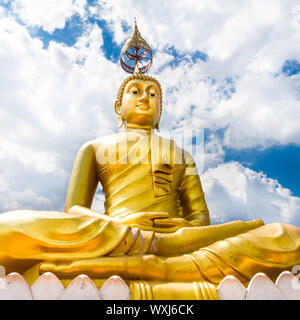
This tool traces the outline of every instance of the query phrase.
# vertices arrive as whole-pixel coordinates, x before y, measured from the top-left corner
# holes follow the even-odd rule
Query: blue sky
[[[13,135],[3,129],[0,133],[5,142],[1,159],[36,186],[24,181],[18,185],[12,182],[15,173],[0,172],[0,178],[3,182],[3,190],[7,190],[2,211],[30,207],[53,210],[62,208],[73,158],[80,145],[86,141],[109,131],[116,123],[112,107],[118,85],[125,76],[119,65],[120,50],[130,34],[134,16],[136,16],[141,33],[151,46],[154,54],[153,69],[149,72],[161,81],[164,92],[164,112],[161,125],[168,129],[183,127],[201,128],[205,130],[205,170],[202,178],[207,184],[207,199],[213,210],[222,217],[218,221],[239,218],[268,217],[270,210],[275,212],[271,219],[300,224],[300,102],[300,53],[299,40],[300,26],[296,1],[277,1],[261,4],[229,1],[226,9],[220,2],[190,1],[190,6],[182,7],[179,1],[166,1],[161,6],[157,1],[140,3],[132,0],[109,3],[104,1],[64,0],[51,5],[32,0],[25,2],[14,0],[1,3],[2,46],[8,48],[0,57],[0,63],[5,68],[0,84],[4,93],[0,116],[8,124],[15,119],[17,110],[22,110],[22,117],[14,124],[18,127]],[[260,213],[248,213],[256,208],[245,199],[253,199],[256,193],[257,199],[265,196],[266,206],[258,199]],[[230,173],[240,177],[234,189],[231,185]],[[241,182],[242,195],[235,192]],[[41,186],[45,178],[50,179],[51,183]],[[229,204],[233,206],[231,216],[230,209],[221,209]],[[19,152],[23,152],[27,157],[19,158]],[[101,124],[98,119],[106,119],[106,124]],[[97,116],[88,124],[92,114]],[[52,127],[46,119],[52,119]],[[39,166],[34,162],[41,158]]]
[[[251,149],[239,151],[232,149],[226,150],[225,161],[232,161],[232,160],[240,162],[244,164],[248,167],[256,171],[261,171],[267,174],[268,177],[278,180],[285,187],[290,189],[295,196],[300,196],[300,150],[299,146],[290,144],[292,145],[278,146],[274,146],[263,150]]]

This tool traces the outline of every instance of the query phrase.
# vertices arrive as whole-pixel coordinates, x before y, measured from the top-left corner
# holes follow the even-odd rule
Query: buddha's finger
[[[157,226],[164,226],[166,227],[171,226],[169,227],[176,226],[180,226],[184,225],[180,222],[176,221],[168,221],[168,219],[154,219],[154,225]]]
[[[144,218],[155,219],[164,219],[169,217],[169,214],[165,212],[147,212],[143,213],[143,215]]]
[[[190,227],[194,226],[190,223],[186,221],[181,218],[172,218],[170,219],[154,219],[154,224],[157,225],[174,226],[178,226]]]
[[[133,224],[129,225],[133,228],[137,228],[140,229],[144,231],[153,231],[154,227],[153,229],[153,224],[149,225],[151,224],[145,225],[147,224],[143,224],[135,223],[137,224]]]
[[[135,225],[131,225],[131,227],[141,229],[139,230],[146,231],[153,231],[156,233],[173,233],[177,231],[177,230],[181,228],[180,226],[170,226],[164,227],[152,226],[148,226],[140,224],[133,224]]]

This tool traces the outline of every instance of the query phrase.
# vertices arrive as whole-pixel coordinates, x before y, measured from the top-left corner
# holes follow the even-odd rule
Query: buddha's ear
[[[120,109],[121,105],[120,105],[119,101],[116,101],[115,104],[115,112],[117,116],[118,123],[118,127],[120,128],[122,127],[124,123],[123,118],[122,118]]]
[[[115,102],[114,109],[115,107],[115,112],[117,115],[118,116],[122,115],[121,114],[120,108],[121,106],[118,100]]]
[[[161,116],[162,110],[160,106],[160,113],[159,118],[155,127],[155,128],[159,133],[159,128],[160,130],[159,125]]]

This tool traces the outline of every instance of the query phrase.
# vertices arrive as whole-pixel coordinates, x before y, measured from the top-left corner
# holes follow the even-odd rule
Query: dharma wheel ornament
[[[123,69],[127,72],[132,74],[135,73],[144,73],[148,71],[151,67],[152,63],[152,50],[146,42],[142,37],[139,31],[136,22],[135,18],[134,28],[133,32],[131,36],[127,41],[121,51],[120,60],[121,65]]]

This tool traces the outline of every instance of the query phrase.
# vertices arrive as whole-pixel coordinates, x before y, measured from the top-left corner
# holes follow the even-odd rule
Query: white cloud
[[[300,198],[292,195],[289,189],[283,188],[276,180],[268,178],[265,174],[256,172],[236,162],[230,162],[208,170],[201,176],[201,180],[213,223],[221,223],[234,220],[262,219],[265,223],[278,222],[291,223],[300,226]]]
[[[263,218],[267,222],[278,221],[299,223],[299,198],[293,197],[289,191],[270,179],[235,163],[223,164],[224,147],[244,148],[260,146],[268,147],[274,144],[300,143],[299,120],[299,76],[290,77],[276,76],[287,59],[298,59],[300,52],[300,32],[293,24],[296,1],[227,1],[225,7],[222,0],[192,1],[169,0],[163,1],[102,1],[90,10],[85,10],[86,1],[26,1],[14,0],[13,11],[29,26],[38,26],[51,33],[57,28],[63,28],[66,21],[78,13],[84,22],[84,33],[71,48],[50,40],[48,49],[44,49],[41,41],[30,36],[25,26],[19,24],[0,7],[0,97],[1,136],[0,166],[5,169],[0,171],[1,191],[0,211],[27,208],[50,210],[62,210],[68,181],[75,154],[81,144],[116,127],[113,106],[119,84],[125,75],[119,66],[106,59],[100,47],[103,43],[103,32],[98,26],[88,24],[88,14],[107,20],[116,42],[121,45],[128,37],[130,32],[124,31],[123,25],[132,25],[136,15],[141,33],[155,50],[152,70],[163,85],[164,95],[164,110],[161,127],[169,129],[181,127],[209,129],[209,137],[205,152],[206,167],[215,166],[202,175],[203,184],[214,221],[227,221],[231,219]],[[167,50],[171,45],[181,54],[192,55],[196,49],[208,53],[209,61],[180,60],[177,66],[172,67],[168,64],[176,58]],[[93,204],[101,209],[102,198],[99,194]],[[217,133],[224,130],[224,138]]]
[[[232,96],[232,99],[220,102],[213,112],[215,119],[220,121],[223,126],[228,126],[225,136],[224,145],[239,149],[253,147],[260,145],[266,147],[278,143],[282,144],[295,143],[300,144],[300,128],[299,124],[300,114],[300,101],[297,96],[293,93],[293,87],[295,83],[295,78],[281,76],[275,77],[269,74],[253,73],[249,72],[238,81],[236,91],[238,92]]]
[[[188,1],[183,4],[181,0],[151,1],[137,2],[133,0],[109,1],[103,0],[97,5],[85,10],[86,1],[80,0],[75,1],[43,2],[32,0],[23,1],[15,0],[14,5],[15,10],[28,25],[40,25],[46,30],[62,26],[68,18],[78,12],[86,21],[89,15],[106,20],[113,31],[114,40],[121,45],[132,31],[124,32],[123,24],[131,26],[135,15],[142,34],[156,51],[152,72],[156,72],[164,87],[166,104],[162,124],[172,127],[182,120],[189,125],[208,128],[213,130],[226,128],[224,145],[235,148],[250,148],[260,146],[267,147],[275,144],[300,143],[299,127],[295,119],[299,116],[299,80],[283,76],[275,77],[287,59],[298,59],[300,52],[300,34],[295,26],[297,1],[268,0],[260,2],[254,0],[245,2],[227,1],[225,7],[218,0]],[[175,68],[159,69],[175,58],[165,49],[173,45],[179,53],[189,53],[196,50],[207,52],[209,58],[208,62],[182,62]],[[220,93],[225,77],[233,77],[236,91],[232,99],[226,101]],[[57,50],[57,62],[64,63],[63,55]],[[76,48],[83,53],[87,45]],[[192,118],[190,109],[193,104],[195,109]],[[270,117],[276,121],[269,121]]]
[[[40,151],[42,152],[37,151],[32,148],[24,147],[19,144],[13,143],[0,137],[0,143],[1,147],[0,152],[0,160],[18,159],[24,166],[29,167],[36,170],[40,173],[43,174],[51,172],[54,172],[59,169],[56,165],[56,158],[54,154],[49,153],[45,151]]]
[[[166,114],[162,117],[169,119],[162,124],[173,126],[182,120],[189,125],[208,128],[213,130],[226,128],[224,145],[235,148],[250,148],[260,146],[267,147],[275,144],[300,143],[299,126],[296,119],[299,119],[299,86],[296,79],[283,76],[276,77],[287,59],[298,59],[300,52],[300,34],[293,21],[298,18],[294,9],[297,5],[297,1],[226,1],[226,6],[220,1],[162,1],[149,1],[137,2],[133,0],[122,1],[101,1],[98,10],[98,16],[107,20],[113,31],[115,41],[121,45],[128,37],[130,32],[124,32],[122,25],[132,25],[134,16],[136,16],[141,33],[156,50],[152,71],[157,72],[165,90]],[[207,63],[199,61],[193,63],[181,62],[177,67],[158,70],[164,63],[171,60],[170,54],[164,50],[173,45],[179,53],[189,53],[198,49],[208,54],[209,59]],[[231,100],[226,100],[220,93],[225,77],[233,77],[236,91]],[[195,110],[191,112],[191,105],[195,105]],[[233,84],[227,84],[228,89]],[[212,83],[213,78],[216,82]]]
[[[0,178],[7,186],[6,201],[0,201],[0,211],[27,207],[31,198],[34,209],[40,204],[40,209],[62,209],[70,173],[76,152],[83,143],[96,137],[98,133],[104,134],[111,128],[115,128],[117,123],[114,114],[114,101],[121,76],[121,70],[114,64],[106,59],[100,49],[102,38],[102,32],[96,25],[87,27],[84,33],[73,47],[67,47],[61,44],[51,41],[48,48],[44,49],[41,41],[30,36],[26,28],[17,23],[12,17],[7,17],[3,14],[0,18],[0,49],[0,63],[1,70],[0,79],[0,115],[1,119],[0,136],[0,161],[1,165]],[[14,194],[15,200],[11,201]]]
[[[24,190],[19,192],[12,189],[4,181],[0,180],[0,195],[1,209],[4,211],[8,211],[13,210],[17,208],[22,209],[41,209],[47,210],[51,209],[51,201],[45,197],[36,195],[32,190]]]
[[[15,13],[29,26],[35,26],[42,27],[46,31],[51,33],[56,29],[60,29],[64,28],[66,20],[70,18],[75,14],[82,16],[84,15],[86,0],[53,0],[49,1],[31,0],[15,0],[13,3],[13,8]]]

